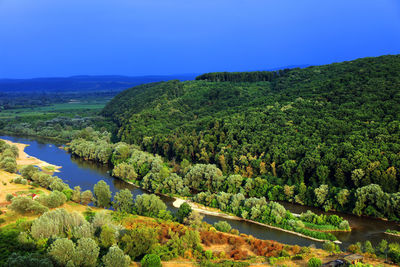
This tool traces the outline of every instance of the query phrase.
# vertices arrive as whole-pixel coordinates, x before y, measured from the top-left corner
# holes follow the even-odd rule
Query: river
[[[93,186],[100,180],[104,180],[109,185],[112,192],[114,193],[122,189],[127,188],[131,190],[134,196],[145,193],[145,191],[121,180],[113,178],[109,173],[109,167],[74,157],[65,151],[59,148],[59,145],[54,142],[24,137],[0,136],[0,138],[20,143],[29,144],[29,146],[25,148],[25,152],[29,155],[61,167],[60,172],[54,173],[59,177],[69,184],[71,188],[79,185],[84,190],[93,190]],[[370,240],[373,244],[377,244],[381,239],[385,239],[390,242],[400,242],[400,238],[384,234],[385,229],[391,229],[400,230],[400,225],[395,223],[366,217],[359,217],[351,215],[339,213],[334,213],[347,219],[354,231],[350,232],[340,232],[334,233],[342,243],[342,248],[346,248],[350,244],[362,241]],[[237,229],[242,233],[248,234],[260,239],[273,240],[286,244],[308,246],[313,244],[317,247],[321,247],[321,243],[277,230],[272,229],[249,222],[226,219],[222,219],[216,216],[206,215],[203,220],[211,224],[220,220],[224,220],[230,223],[233,228]],[[287,203],[282,203],[287,209],[295,213],[300,213],[309,209],[319,214],[324,212],[318,209]],[[162,196],[161,198],[172,212],[176,211],[172,204],[174,199]],[[334,212],[329,212],[325,214],[331,214]]]

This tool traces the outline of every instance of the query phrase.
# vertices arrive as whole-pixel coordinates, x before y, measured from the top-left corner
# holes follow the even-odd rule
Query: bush
[[[12,194],[7,194],[6,197],[6,201],[8,201],[8,202],[12,200],[14,197]]]
[[[16,197],[12,199],[12,203],[8,206],[9,208],[10,209],[19,213],[26,213],[41,214],[47,211],[49,209],[38,202],[33,200],[29,197],[23,196],[19,196],[21,197]]]
[[[146,254],[141,261],[141,265],[144,267],[161,267],[161,260],[159,256],[154,254]]]
[[[308,262],[307,266],[310,267],[318,267],[322,265],[322,261],[318,258],[312,257],[314,258],[311,258]]]
[[[39,197],[37,200],[39,202],[43,205],[44,205],[50,208],[54,208],[58,207],[62,205],[67,201],[67,197],[62,193],[58,191],[53,191],[48,195],[44,194],[40,196]]]
[[[215,223],[214,222],[214,226],[216,230],[223,232],[227,232],[227,233],[231,230],[231,226],[228,222],[224,221],[219,221]]]
[[[117,245],[110,247],[107,254],[102,258],[103,263],[105,267],[116,267],[114,266],[123,267],[128,267],[130,264],[131,260],[129,256],[124,254],[124,253]]]

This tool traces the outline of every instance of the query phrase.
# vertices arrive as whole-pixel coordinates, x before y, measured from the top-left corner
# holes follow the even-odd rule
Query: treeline
[[[270,201],[284,201],[322,208],[327,211],[332,210],[395,220],[400,218],[399,194],[385,192],[378,184],[371,184],[354,189],[342,188],[325,184],[315,187],[304,183],[289,185],[282,185],[278,183],[276,177],[271,175],[264,175],[254,178],[243,176],[239,174],[227,175],[214,164],[191,164],[188,160],[184,160],[179,164],[172,162],[166,163],[160,156],[142,151],[136,146],[127,144],[122,142],[116,143],[109,142],[109,134],[97,132],[89,128],[81,131],[81,138],[73,140],[68,148],[70,152],[81,157],[112,165],[114,176],[135,184],[155,193],[172,194],[183,196],[193,196],[200,192],[207,192],[211,193],[225,192],[231,194],[241,194],[246,198],[265,198]]]
[[[357,189],[374,184],[394,200],[400,185],[400,159],[398,141],[400,137],[400,100],[398,92],[400,81],[400,55],[361,59],[349,62],[293,70],[272,82],[210,82],[204,81],[156,83],[130,89],[115,97],[102,112],[115,122],[119,129],[117,134],[121,141],[138,145],[143,150],[160,155],[175,163],[186,160],[194,164],[215,164],[225,175],[236,174],[250,178],[260,177],[270,185],[293,188],[295,196],[301,194],[294,201],[305,204],[343,211],[352,212],[356,203],[352,199],[343,207],[336,199],[336,194],[343,189],[349,190],[351,198]],[[312,193],[321,186],[326,184],[327,198],[317,202],[309,193],[302,197],[304,188]],[[367,213],[371,215],[380,216],[379,210],[373,202]],[[391,211],[384,211],[386,217],[395,218]],[[348,194],[343,191],[341,196]]]
[[[187,161],[182,162],[178,169],[171,169],[159,156],[138,150],[137,147],[123,143],[112,144],[102,139],[104,135],[87,128],[82,135],[88,137],[91,141],[82,138],[74,140],[70,143],[69,151],[76,155],[104,163],[108,162],[114,166],[112,173],[114,176],[135,184],[151,192],[184,196],[193,196],[194,200],[202,204],[220,209],[224,211],[233,213],[238,216],[273,225],[305,234],[305,235],[328,240],[337,240],[333,235],[307,229],[302,221],[294,216],[280,205],[274,202],[267,203],[265,198],[267,194],[259,193],[259,188],[252,189],[254,179],[258,182],[263,179],[245,178],[239,175],[224,176],[221,170],[214,165],[208,164],[198,164],[192,165]],[[308,229],[317,224],[324,225],[331,230],[350,230],[348,223],[340,218],[336,221],[323,219],[303,220],[308,223]],[[216,195],[209,192],[223,192]],[[268,189],[268,185],[264,183],[264,188]],[[259,198],[254,197],[253,191]],[[276,194],[281,197],[278,190]]]
[[[208,73],[200,75],[195,78],[197,80],[204,80],[212,82],[253,82],[266,81],[270,82],[274,80],[279,77],[281,77],[294,69],[283,69],[276,71],[265,71],[243,72],[220,72]]]

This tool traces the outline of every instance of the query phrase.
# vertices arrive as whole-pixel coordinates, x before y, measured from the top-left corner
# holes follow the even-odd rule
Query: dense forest
[[[326,192],[318,204],[326,209],[336,208],[337,193],[341,191],[344,197],[365,195],[365,206],[355,213],[382,216],[382,212],[390,215],[393,211],[381,211],[386,206],[396,207],[399,188],[400,146],[398,142],[400,131],[400,95],[398,89],[400,82],[400,55],[360,59],[353,61],[286,71],[270,81],[254,81],[247,75],[210,75],[214,77],[231,77],[222,82],[212,82],[204,76],[196,81],[173,81],[141,85],[120,93],[104,108],[103,115],[114,121],[118,128],[116,135],[122,141],[140,146],[143,150],[163,156],[173,162],[187,160],[192,163],[215,164],[221,169],[224,175],[237,174],[249,178],[259,177],[270,185],[290,188],[293,196],[306,195],[308,191],[318,189]],[[291,201],[315,206],[315,198],[298,196]],[[389,195],[388,200],[375,199],[378,194]],[[354,194],[347,193],[340,189],[349,190]]]

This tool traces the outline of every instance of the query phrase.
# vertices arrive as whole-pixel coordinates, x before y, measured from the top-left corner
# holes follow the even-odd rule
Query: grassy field
[[[38,107],[30,108],[25,108],[5,110],[0,111],[0,119],[10,119],[18,117],[25,117],[40,116],[54,114],[64,113],[66,114],[71,113],[75,113],[81,111],[94,111],[98,110],[99,111],[104,107],[108,100],[109,99],[104,99],[100,100],[95,100],[84,102],[74,102],[54,104],[47,106]]]

